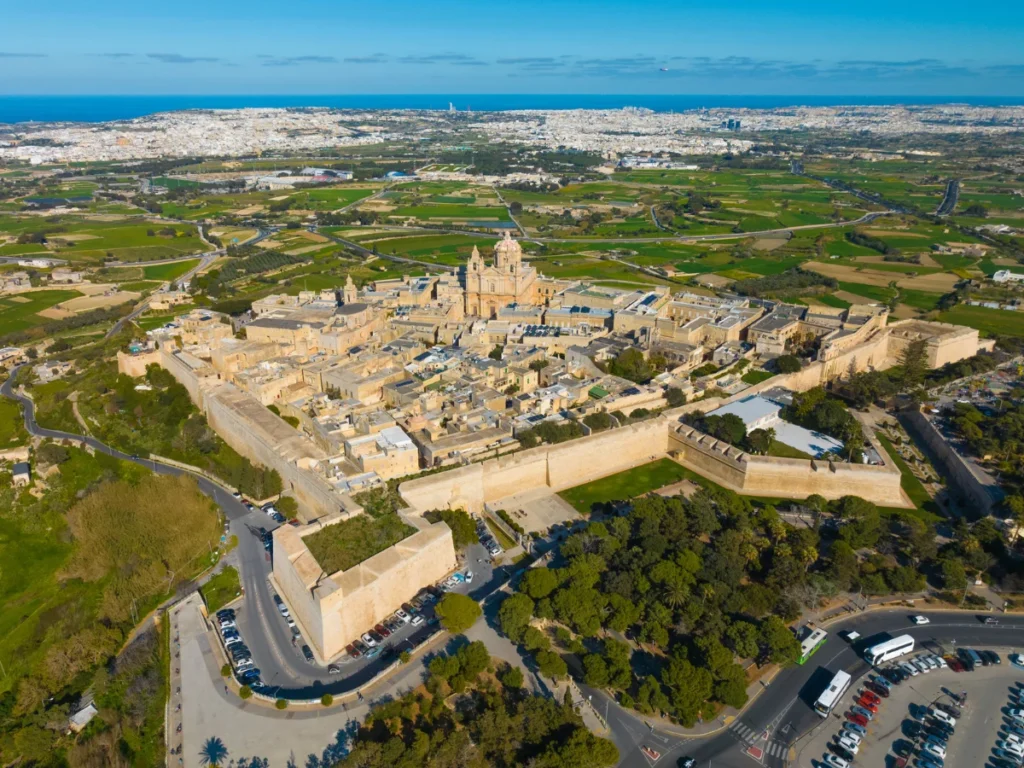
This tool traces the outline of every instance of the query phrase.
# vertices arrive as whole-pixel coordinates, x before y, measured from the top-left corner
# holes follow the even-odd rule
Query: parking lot
[[[1016,693],[1024,684],[1024,670],[1013,665],[1005,651],[999,653],[1002,664],[976,667],[973,671],[956,672],[949,666],[920,673],[890,687],[889,697],[878,697],[877,711],[867,725],[851,765],[896,767],[901,764],[900,757],[907,757],[906,764],[923,768],[1005,768],[1019,765],[1018,759],[1002,764],[995,748],[1004,741],[1012,719],[1007,713],[1017,705]],[[813,732],[799,749],[797,765],[818,768],[833,768],[840,753],[836,746],[840,733],[849,733],[850,710],[865,687],[878,689],[871,680],[878,676],[873,672],[854,683],[831,714]],[[950,720],[950,712],[960,716],[952,718],[952,733],[940,722]],[[896,661],[903,662],[918,657],[920,650]],[[925,748],[928,740],[935,744],[936,748]]]

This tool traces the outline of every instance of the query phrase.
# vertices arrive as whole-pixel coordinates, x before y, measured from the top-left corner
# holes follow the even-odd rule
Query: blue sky
[[[1024,2],[1005,0],[974,4],[946,1],[735,0],[723,3],[651,0],[523,0],[497,3],[442,0],[355,2],[348,0],[180,0],[156,3],[121,0],[48,0],[42,3],[6,3],[0,40],[0,94],[234,94],[507,93],[1024,95]]]

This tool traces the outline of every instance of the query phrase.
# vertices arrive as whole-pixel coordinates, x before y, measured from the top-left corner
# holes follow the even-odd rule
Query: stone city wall
[[[851,494],[885,507],[913,507],[901,490],[901,473],[890,461],[881,466],[832,462],[825,460],[803,460],[752,455],[683,424],[670,433],[670,455],[686,467],[738,493],[759,496],[802,499],[816,493],[830,500]]]
[[[471,512],[480,512],[485,504],[532,488],[547,487],[558,492],[665,456],[668,445],[668,417],[660,416],[646,421],[555,445],[546,445],[402,483],[399,490],[406,502],[417,511],[445,508],[463,508]]]
[[[919,410],[909,410],[898,413],[899,420],[911,436],[923,443],[958,491],[965,496],[974,508],[977,518],[990,514],[994,506],[1002,500],[1004,493],[993,478],[981,472],[973,472],[966,460],[953,449],[938,429]]]

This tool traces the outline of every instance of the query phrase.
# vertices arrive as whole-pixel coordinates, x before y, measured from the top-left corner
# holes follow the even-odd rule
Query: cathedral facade
[[[510,233],[506,231],[503,239],[495,246],[493,264],[485,264],[477,248],[473,249],[471,256],[461,275],[465,294],[465,314],[495,319],[500,308],[513,304],[535,304],[537,298],[536,294],[538,274],[535,268],[522,263],[522,246],[510,237]]]

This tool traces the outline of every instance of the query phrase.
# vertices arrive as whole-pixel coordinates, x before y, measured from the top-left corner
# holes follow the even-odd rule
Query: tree
[[[536,658],[540,672],[547,677],[557,681],[565,677],[568,673],[568,669],[564,660],[556,653],[549,650],[537,652]]]
[[[609,364],[608,369],[611,374],[639,383],[643,383],[649,380],[653,374],[653,370],[641,351],[633,347],[629,347],[618,354]]]
[[[670,691],[669,698],[677,718],[687,727],[693,727],[705,703],[713,692],[713,678],[708,670],[696,667],[684,658],[675,655],[662,672],[662,682]]]
[[[927,343],[923,338],[909,342],[897,355],[897,364],[901,368],[900,379],[900,384],[903,391],[907,391],[915,388],[920,385],[923,381],[928,369],[927,360]]]
[[[454,547],[458,550],[464,549],[471,544],[477,542],[476,527],[471,517],[464,509],[442,509],[434,513],[452,530]]]
[[[800,371],[802,367],[799,358],[791,354],[787,354],[776,358],[775,363],[777,370],[782,374],[788,374]]]
[[[742,620],[731,623],[725,633],[726,642],[731,647],[735,654],[741,658],[756,658],[758,651],[758,628],[753,624]]]
[[[502,684],[507,688],[519,689],[523,686],[524,678],[522,671],[519,667],[510,665],[500,674],[499,679]]]
[[[946,559],[942,561],[941,569],[943,585],[946,589],[955,590],[962,590],[967,588],[968,584],[966,570],[960,561],[952,559]]]
[[[252,696],[253,693],[251,687],[247,685],[243,685],[239,690],[239,695],[243,700],[248,699]]]
[[[523,209],[522,203],[518,201],[514,201],[510,203],[509,208],[510,214],[514,216],[518,216],[522,213]]]
[[[560,585],[560,578],[556,572],[548,568],[537,567],[529,569],[522,579],[519,590],[535,600],[539,600],[548,596]]]
[[[605,688],[608,684],[609,678],[608,667],[604,658],[600,654],[592,653],[586,656],[583,660],[584,674],[584,682],[588,685],[598,688]]]
[[[518,642],[529,623],[534,611],[535,603],[528,595],[517,593],[504,599],[499,609],[498,616],[502,632],[514,642]]]
[[[796,663],[800,656],[800,644],[793,633],[778,616],[769,616],[762,624],[759,631],[761,644],[766,658],[773,663],[784,665]]]
[[[470,628],[480,616],[482,612],[478,603],[467,596],[453,592],[448,592],[436,605],[435,612],[439,619],[442,626],[448,631],[454,634],[459,634]]]
[[[488,358],[498,361],[502,360],[503,354],[503,346],[497,343],[488,354]]]
[[[686,396],[680,388],[676,387],[668,387],[665,392],[665,398],[670,408],[671,407],[678,407],[684,405],[687,401]]]

